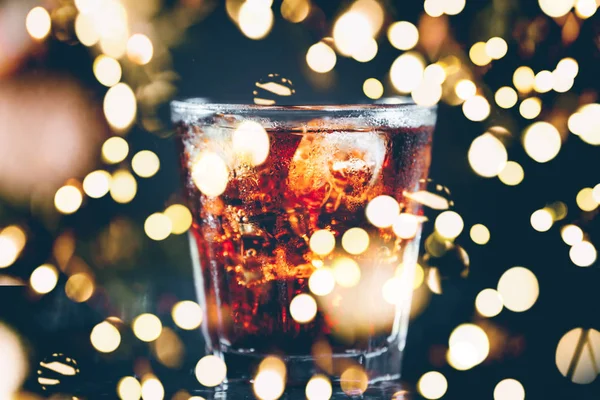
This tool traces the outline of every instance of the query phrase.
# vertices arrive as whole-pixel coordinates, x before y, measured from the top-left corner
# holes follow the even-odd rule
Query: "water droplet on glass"
[[[445,186],[435,182],[431,179],[421,180],[419,190],[412,192],[404,192],[404,196],[410,200],[430,208],[437,210],[446,210],[451,208],[455,205],[451,197],[451,191]]]
[[[284,98],[290,97],[296,93],[292,82],[290,79],[272,73],[267,75],[267,77],[259,80],[255,83],[255,88],[253,92],[254,99],[254,103],[260,105],[272,105],[285,103]]]
[[[59,392],[63,392],[65,388],[69,386],[75,382],[76,377],[80,372],[78,364],[76,360],[62,353],[53,353],[52,355],[45,358],[40,362],[37,372],[37,380],[41,387],[44,391]]]

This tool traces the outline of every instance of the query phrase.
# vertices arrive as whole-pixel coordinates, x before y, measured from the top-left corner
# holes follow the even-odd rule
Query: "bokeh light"
[[[474,324],[467,323],[460,325],[454,329],[449,338],[449,343],[448,360],[451,366],[459,370],[468,370],[483,362],[487,357],[489,353],[490,347],[488,336],[482,328]]]
[[[469,98],[469,99],[464,102],[462,107],[464,115],[470,120],[476,122],[483,121],[489,116],[490,112],[490,106],[488,102],[485,97],[478,95]]]
[[[581,228],[575,225],[570,224],[564,226],[561,230],[561,236],[564,242],[569,245],[572,246],[582,241],[584,237],[583,232]]]
[[[2,373],[0,376],[0,397],[9,400],[29,400],[29,398],[24,398],[21,393],[17,393],[21,387],[27,376],[28,368],[28,356],[25,350],[25,347],[18,333],[8,326],[0,322],[0,348],[2,355],[0,358],[0,370]],[[39,399],[36,397],[32,400]]]
[[[526,119],[533,119],[537,117],[540,113],[542,109],[542,103],[540,99],[535,97],[531,97],[523,100],[519,107],[519,111],[522,117]]]
[[[575,11],[578,17],[583,18],[581,19],[586,19],[594,15],[598,7],[597,1],[593,0],[576,0],[575,7]]]
[[[199,327],[203,320],[203,313],[201,308],[195,301],[180,301],[174,305],[171,313],[173,320],[178,327],[185,330],[193,330]]]
[[[521,383],[514,379],[504,379],[497,384],[494,389],[493,395],[495,400],[525,400],[525,391]]]
[[[382,289],[382,296],[386,302],[393,305],[397,305],[401,303],[403,297],[402,292],[404,286],[401,277],[396,276],[389,279],[383,284]]]
[[[90,16],[83,14],[78,14],[75,20],[74,29],[78,40],[85,46],[91,47],[97,43],[100,39],[100,35],[96,28],[93,20]]]
[[[551,91],[554,84],[552,71],[544,70],[539,72],[535,75],[534,82],[534,90],[540,93],[545,93]]]
[[[148,217],[145,221],[144,226],[144,230],[148,237],[153,240],[158,241],[164,240],[169,236],[171,232],[172,226],[171,220],[165,214],[161,213],[154,213]]]
[[[366,15],[357,11],[350,11],[341,15],[335,23],[333,29],[333,38],[337,49],[342,55],[351,56],[358,50],[368,45],[368,42],[372,40],[374,35],[374,28]]]
[[[129,146],[126,140],[119,136],[115,136],[110,138],[105,141],[102,147],[102,154],[103,160],[107,163],[113,164],[118,163],[124,160],[127,156],[129,152]]]
[[[309,243],[312,251],[317,254],[324,256],[332,252],[335,247],[336,241],[334,235],[328,230],[323,229],[315,231],[311,236]]]
[[[478,175],[489,178],[496,176],[505,168],[508,160],[508,155],[504,144],[491,133],[486,133],[474,139],[468,151],[468,159],[471,167]]]
[[[135,95],[132,89],[125,83],[118,83],[110,88],[105,95],[103,104],[105,117],[112,128],[118,131],[124,131],[132,124],[136,116],[137,108],[137,104]]]
[[[144,65],[150,62],[153,56],[154,52],[153,45],[151,41],[146,35],[137,33],[131,36],[127,42],[127,55],[130,60],[135,63],[139,65]]]
[[[466,0],[441,0],[441,2],[444,6],[444,13],[448,15],[458,15],[464,8],[466,4]]]
[[[594,329],[589,329],[575,328],[566,333],[560,340],[557,346],[555,357],[555,362],[558,369],[563,376],[569,378],[573,383],[580,384],[591,384],[598,376],[598,360],[597,355],[600,354],[600,332]]]
[[[121,378],[117,385],[117,394],[121,400],[139,400],[142,394],[141,385],[139,381],[135,377],[129,376]]]
[[[198,157],[193,164],[191,171],[192,175],[192,179],[194,183],[203,194],[210,197],[215,197],[221,195],[227,187],[229,179],[229,170],[224,160],[217,154],[209,151],[205,151],[200,153]]]
[[[254,393],[259,400],[277,400],[283,394],[285,387],[284,379],[277,371],[268,369],[260,370],[254,379],[253,388]]]
[[[532,226],[536,231],[541,232],[546,232],[552,227],[553,223],[553,218],[551,213],[546,209],[540,209],[533,212],[530,218],[530,222]]]
[[[367,218],[372,225],[381,228],[386,228],[391,227],[396,217],[400,212],[400,207],[397,201],[393,197],[385,195],[377,196],[369,202],[365,210]]]
[[[171,233],[178,235],[187,232],[192,224],[192,215],[189,209],[185,205],[179,204],[174,204],[166,208],[164,214],[171,220]]]
[[[320,73],[326,73],[332,70],[335,66],[337,61],[337,57],[334,50],[329,46],[326,43],[320,42],[311,46],[308,50],[306,56],[306,61],[309,67],[314,71]]]
[[[540,163],[544,163],[550,161],[559,153],[561,146],[561,138],[557,129],[551,124],[547,122],[540,121],[534,123],[527,128],[523,137],[523,145],[527,154],[533,159]]]
[[[512,107],[517,103],[518,99],[518,95],[516,91],[512,88],[507,86],[505,86],[498,89],[495,94],[495,100],[498,105],[502,108],[508,109]]]
[[[535,75],[533,71],[530,67],[525,66],[521,66],[516,69],[513,75],[513,83],[515,87],[519,92],[524,93],[528,93],[533,89],[535,81]]]
[[[515,312],[524,312],[531,308],[537,300],[539,295],[539,285],[536,276],[529,270],[523,267],[512,267],[502,275],[498,283],[497,290],[502,298],[504,306],[508,309]]]
[[[154,376],[149,377],[145,377],[142,379],[141,390],[141,395],[143,400],[163,400],[165,392],[162,383]]]
[[[356,48],[353,52],[352,57],[357,61],[365,63],[370,61],[377,55],[378,49],[377,41],[371,37],[369,40],[365,42],[362,46]]]
[[[331,383],[328,377],[324,375],[318,374],[311,377],[306,386],[305,392],[307,400],[328,400],[331,398],[333,391]]]
[[[463,100],[467,100],[472,97],[476,95],[477,89],[475,85],[471,80],[467,79],[461,79],[456,83],[455,88],[455,92],[458,97]]]
[[[481,224],[476,224],[471,227],[470,232],[470,236],[473,242],[480,245],[485,245],[490,239],[490,231],[485,225]]]
[[[503,307],[503,301],[501,295],[494,289],[489,288],[483,290],[478,294],[476,298],[475,305],[477,310],[482,316],[490,318],[496,316],[502,311]]]
[[[110,353],[116,350],[121,342],[121,336],[119,330],[113,325],[107,321],[103,321],[95,326],[92,330],[90,336],[90,340],[94,348],[98,351],[104,353]]]
[[[335,280],[340,286],[348,288],[356,286],[360,280],[361,274],[360,268],[357,263],[353,259],[346,257],[340,257],[334,261],[333,266],[333,272]]]
[[[86,273],[78,273],[71,276],[67,281],[65,285],[65,292],[68,298],[76,302],[81,303],[86,301],[90,299],[94,292],[94,283],[91,277]]]
[[[293,298],[290,304],[290,314],[295,321],[302,324],[307,323],[313,320],[316,315],[317,311],[317,304],[314,298],[308,294],[303,293],[298,295]]]
[[[101,198],[109,192],[111,179],[111,175],[107,171],[101,170],[97,170],[88,174],[84,179],[82,184],[84,192],[86,193],[86,195],[92,198]]]
[[[111,196],[115,202],[123,204],[131,202],[137,193],[137,182],[131,173],[126,170],[117,170],[112,176],[110,183],[110,192]]]
[[[444,1],[440,0],[425,0],[423,7],[424,7],[424,10],[429,16],[434,17],[439,17],[444,14]]]
[[[342,373],[340,377],[340,385],[345,394],[349,396],[360,396],[367,390],[368,384],[368,376],[362,367],[357,365],[355,366],[351,366],[345,369]]]
[[[579,66],[576,60],[572,58],[569,57],[561,59],[558,63],[556,69],[560,74],[571,78],[575,78],[579,71]]]
[[[448,387],[448,383],[444,375],[439,372],[435,371],[431,371],[424,374],[419,380],[417,385],[419,392],[424,398],[434,400],[438,399],[444,396],[446,392]]]
[[[311,5],[309,0],[284,0],[281,5],[281,9],[280,10],[283,17],[290,22],[295,23],[299,23],[305,20],[308,16],[311,10]]]
[[[45,8],[41,7],[35,7],[27,13],[26,22],[26,27],[27,31],[32,38],[39,40],[44,39],[50,33],[51,27],[51,18],[48,12]]]
[[[118,61],[111,57],[102,54],[97,56],[93,64],[93,71],[96,78],[100,83],[108,87],[111,87],[115,85],[120,81],[122,74],[122,70],[120,65]]]
[[[490,63],[492,59],[488,53],[486,49],[486,42],[477,42],[470,48],[469,55],[470,58],[473,63],[478,66],[484,66]]]
[[[0,268],[5,268],[10,266],[17,260],[26,243],[27,238],[24,231],[19,226],[12,225],[5,228],[0,231]]]
[[[436,83],[440,85],[445,82],[447,76],[443,66],[437,63],[427,65],[423,73],[423,79],[427,81],[432,83]]]
[[[400,92],[405,93],[409,93],[413,90],[418,87],[421,82],[423,75],[425,66],[420,54],[413,52],[408,52],[399,56],[392,64],[390,71],[390,76],[393,86]]]
[[[32,273],[30,277],[30,285],[34,291],[40,294],[46,294],[52,291],[55,287],[58,281],[58,271],[53,265],[49,264],[43,264],[35,269]]]
[[[147,150],[142,150],[134,155],[131,162],[133,171],[139,176],[143,178],[148,178],[154,176],[158,171],[160,167],[160,161],[158,157],[154,152]]]
[[[390,25],[387,34],[389,42],[396,48],[400,50],[410,50],[417,45],[419,38],[419,33],[417,27],[412,23],[405,21],[399,21]]]
[[[363,86],[363,91],[367,97],[375,100],[381,98],[384,92],[384,88],[382,83],[378,79],[374,78],[369,78],[364,81]]]
[[[335,278],[330,268],[323,267],[314,271],[311,275],[308,282],[309,288],[311,292],[315,295],[320,296],[325,296],[331,293],[335,286]]]
[[[356,227],[348,229],[343,235],[342,238],[342,246],[346,252],[350,254],[357,255],[362,253],[366,251],[369,245],[369,235],[365,230],[361,228]]]
[[[83,198],[81,191],[76,187],[71,185],[67,185],[58,189],[55,195],[54,199],[54,203],[57,210],[63,214],[72,214],[78,210],[82,204]]]
[[[436,217],[435,224],[435,229],[438,234],[444,238],[452,240],[459,236],[462,231],[464,227],[464,223],[460,215],[454,211],[447,210],[443,212]]]
[[[258,1],[245,1],[239,9],[238,20],[240,29],[244,35],[251,39],[256,40],[262,39],[268,35],[273,25],[274,16],[269,4]]]
[[[522,182],[524,178],[524,171],[520,164],[514,161],[508,161],[505,166],[500,172],[498,176],[501,182],[509,186],[515,186]]]
[[[418,218],[414,215],[406,213],[401,213],[403,214],[398,215],[393,222],[392,227],[393,232],[401,239],[410,239],[416,236],[419,229],[420,225]]]
[[[155,340],[160,336],[162,329],[162,324],[159,318],[154,315],[149,313],[145,313],[138,316],[133,320],[132,324],[132,328],[134,333],[137,338],[145,342],[151,342]]]
[[[576,265],[580,267],[589,267],[596,261],[597,257],[597,251],[592,243],[585,241],[580,241],[572,246],[569,252],[570,260]]]
[[[496,60],[500,59],[506,55],[508,50],[508,46],[506,41],[502,38],[498,37],[492,37],[486,42],[485,49],[488,56],[492,59]]]
[[[538,0],[540,8],[544,13],[550,17],[556,18],[561,17],[565,15],[572,9],[575,4],[575,0]],[[500,400],[499,398],[494,400]]]
[[[268,156],[270,148],[270,140],[263,126],[257,122],[248,120],[241,123],[234,131],[232,137],[232,144],[233,150],[238,159],[249,162],[252,166],[257,166],[263,163]]]
[[[227,373],[227,367],[224,361],[219,357],[212,355],[208,355],[201,358],[196,365],[195,370],[195,376],[199,383],[207,387],[214,387],[220,385],[225,380]]]
[[[420,84],[412,91],[411,95],[414,102],[419,105],[427,107],[432,106],[438,103],[442,96],[442,86],[434,82],[422,80]]]
[[[576,202],[579,208],[583,211],[589,212],[594,210],[598,207],[598,203],[595,199],[593,189],[588,187],[580,190],[577,194],[576,198]]]

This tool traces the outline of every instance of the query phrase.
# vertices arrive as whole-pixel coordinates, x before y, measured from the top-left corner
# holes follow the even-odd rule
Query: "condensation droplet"
[[[69,385],[69,381],[74,382],[77,376],[80,372],[80,369],[76,360],[62,353],[54,353],[40,361],[37,371],[37,380],[43,390],[46,391],[56,392]]]
[[[430,179],[420,181],[420,190],[413,192],[404,192],[404,196],[410,200],[430,208],[437,210],[446,210],[452,208],[454,205],[449,188]]]
[[[272,73],[267,75],[267,77],[259,80],[255,83],[255,88],[253,92],[254,99],[254,103],[258,105],[272,105],[285,103],[283,100],[294,95],[295,91],[292,81],[289,79]]]

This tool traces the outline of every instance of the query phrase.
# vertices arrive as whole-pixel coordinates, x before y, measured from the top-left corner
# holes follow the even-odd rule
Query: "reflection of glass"
[[[408,319],[421,222],[419,205],[404,195],[419,190],[427,175],[435,110],[410,104],[386,105],[281,107],[208,104],[193,100],[172,102],[172,117],[177,126],[186,191],[194,218],[193,233],[196,289],[206,317],[202,325],[208,352],[225,358],[228,365],[228,380],[253,379],[260,361],[269,355],[276,355],[286,363],[288,383],[305,383],[315,374],[326,374],[339,381],[341,377],[365,374],[370,382],[398,378]]]

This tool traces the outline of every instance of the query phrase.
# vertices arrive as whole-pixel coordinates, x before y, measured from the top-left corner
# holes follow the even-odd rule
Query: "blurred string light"
[[[596,261],[597,257],[597,251],[592,243],[585,241],[580,241],[572,246],[569,252],[570,259],[576,266],[583,267],[589,267]]]
[[[553,218],[551,213],[546,209],[539,209],[532,213],[530,220],[532,226],[536,231],[541,232],[546,232],[552,227],[553,223]]]
[[[101,170],[97,170],[89,173],[84,179],[82,185],[83,189],[87,196],[94,198],[101,198],[109,192],[111,179],[111,175],[107,171]]]
[[[361,271],[359,265],[353,259],[346,257],[338,257],[333,263],[332,267],[334,278],[337,284],[343,287],[348,288],[356,286],[360,280],[361,276]]]
[[[357,61],[365,63],[370,61],[376,56],[378,49],[377,41],[373,38],[368,39],[362,46],[353,51],[352,57]]]
[[[490,318],[495,316],[499,314],[502,310],[504,306],[501,295],[494,289],[489,288],[483,290],[478,294],[476,298],[475,305],[477,310],[482,316]]]
[[[525,99],[519,106],[519,111],[522,117],[526,119],[533,119],[537,117],[540,113],[542,109],[542,103],[540,99],[535,97]]]
[[[133,171],[139,176],[143,178],[148,178],[154,176],[158,171],[160,167],[160,161],[158,157],[154,152],[147,150],[143,150],[134,155],[131,162]]]
[[[23,230],[17,226],[13,225],[7,227],[0,231],[0,268],[5,268],[10,266],[17,260],[26,243],[26,236]]]
[[[589,212],[595,210],[598,206],[598,202],[594,198],[594,192],[592,188],[587,187],[580,190],[576,197],[576,202],[579,208],[583,211]]]
[[[488,337],[484,330],[479,326],[472,324],[461,324],[453,330],[449,338],[448,362],[454,368],[458,370],[468,370],[483,362],[487,357],[489,353],[490,345]]]
[[[17,400],[18,399],[26,400],[18,391],[28,375],[28,357],[21,339],[17,333],[10,327],[0,322],[0,346],[2,353],[0,360],[0,370],[2,373],[0,376],[0,398]]]
[[[539,285],[536,276],[529,270],[523,267],[513,267],[503,273],[499,280],[497,290],[501,297],[506,308],[514,312],[524,312],[531,308],[537,300],[539,295]]]
[[[151,41],[146,35],[137,33],[133,35],[128,39],[127,44],[127,55],[130,60],[135,63],[139,65],[144,65],[150,62],[153,56],[154,52],[153,45]]]
[[[84,302],[90,299],[94,292],[94,284],[92,278],[88,274],[84,273],[78,273],[71,276],[67,281],[65,285],[65,292],[68,298],[75,302],[80,303]]]
[[[434,17],[439,17],[444,14],[444,4],[443,0],[425,0],[424,5],[424,10],[429,16]]]
[[[518,101],[518,96],[515,90],[510,87],[506,86],[498,89],[495,94],[495,100],[498,105],[502,108],[508,109],[513,107]]]
[[[464,223],[460,215],[454,211],[447,210],[443,212],[437,216],[434,225],[437,233],[444,238],[452,240],[459,236],[462,231],[464,227]]]
[[[514,379],[504,379],[497,384],[494,389],[493,395],[495,400],[525,400],[525,391],[521,383]]]
[[[139,400],[142,394],[140,382],[134,377],[130,376],[125,377],[121,378],[117,385],[117,394],[121,400]]]
[[[281,6],[280,10],[283,18],[293,23],[299,23],[303,21],[307,18],[310,13],[311,9],[311,5],[310,0],[283,0]]]
[[[193,301],[181,301],[174,305],[171,313],[173,320],[177,326],[182,329],[189,330],[193,330],[199,327],[203,319],[203,315],[201,307],[197,303]]]
[[[569,378],[573,383],[582,384],[591,384],[598,376],[598,354],[600,354],[600,332],[594,329],[575,328],[566,333],[560,340],[557,346],[555,358],[556,365],[561,374],[565,377]]]
[[[112,176],[110,183],[110,194],[114,201],[118,203],[125,204],[131,202],[137,193],[137,182],[131,173],[126,170],[117,170]]]
[[[117,60],[111,57],[102,54],[97,56],[93,64],[93,71],[96,78],[99,82],[105,86],[110,87],[114,86],[120,81],[122,74],[122,70],[120,65]]]
[[[540,163],[544,163],[550,161],[559,153],[561,146],[561,139],[560,134],[556,128],[548,122],[538,121],[529,126],[525,131],[523,138],[523,145],[527,154],[533,159]]]
[[[148,237],[153,240],[158,241],[166,239],[171,233],[172,227],[171,219],[162,213],[154,213],[148,217],[145,221],[144,226],[144,230]]]
[[[476,224],[471,227],[470,232],[470,236],[473,242],[480,245],[486,245],[490,239],[490,231],[485,225],[481,224]]]
[[[229,170],[224,160],[218,154],[207,151],[202,151],[194,162],[191,170],[193,182],[204,195],[214,197],[221,195],[226,189],[229,179]]]
[[[550,17],[557,18],[561,17],[565,15],[573,8],[575,4],[575,0],[538,0],[539,5],[541,9],[544,13]]]
[[[357,255],[365,252],[368,248],[370,240],[368,234],[365,230],[361,228],[356,227],[347,230],[342,237],[342,246],[346,252],[350,254]]]
[[[419,392],[424,398],[434,400],[439,399],[444,396],[447,390],[448,384],[446,379],[444,375],[439,372],[435,371],[431,371],[424,374],[419,380],[417,385]]]
[[[285,387],[286,367],[284,362],[276,356],[267,356],[259,365],[258,370],[253,383],[253,389],[254,393],[259,400],[275,400],[281,397],[284,391]]]
[[[361,366],[357,365],[353,365],[345,369],[340,376],[340,384],[341,388],[346,395],[351,396],[360,396],[367,390],[368,386],[368,375]]]
[[[100,34],[95,28],[93,20],[90,16],[81,13],[77,15],[75,20],[74,27],[77,38],[84,46],[90,47],[95,45],[100,39]]]
[[[506,55],[508,50],[508,46],[506,42],[503,38],[497,37],[492,37],[486,42],[485,46],[485,50],[487,54],[491,59],[498,60],[502,58]]]
[[[322,256],[326,256],[334,250],[336,242],[334,235],[328,230],[322,229],[314,232],[311,236],[309,241],[310,249],[315,253]]]
[[[290,304],[290,314],[295,321],[302,324],[307,323],[313,320],[316,315],[317,311],[317,304],[314,298],[308,294],[303,293],[298,295],[293,298]]]
[[[171,233],[177,235],[187,232],[192,224],[192,215],[189,209],[185,205],[179,204],[173,204],[165,209],[164,214],[170,219],[171,223]]]
[[[137,338],[145,342],[151,342],[155,340],[160,336],[162,329],[162,324],[159,318],[154,315],[149,313],[145,313],[138,316],[133,320],[132,324],[132,328],[134,333]]]
[[[594,0],[577,0],[575,4],[575,11],[577,16],[582,19],[586,19],[589,18],[595,14],[598,7],[598,3]]]
[[[35,269],[32,273],[30,277],[30,285],[34,291],[40,294],[46,294],[52,291],[55,287],[58,281],[58,271],[53,265],[49,264],[43,264]]]
[[[553,73],[547,70],[544,70],[537,73],[534,78],[534,90],[540,93],[544,93],[549,92],[552,88],[554,83],[553,80]]]
[[[600,204],[600,184],[599,182],[592,190],[592,197],[595,202],[599,204]]]
[[[418,53],[412,52],[408,52],[399,56],[392,64],[390,70],[390,76],[393,86],[400,92],[405,93],[409,93],[417,87],[418,87],[422,80],[425,66],[422,58]]]
[[[582,241],[584,237],[583,232],[581,228],[573,224],[569,224],[564,226],[561,230],[561,236],[564,242],[568,245],[572,246]]]
[[[226,379],[227,369],[225,362],[220,358],[213,355],[208,355],[201,358],[196,365],[195,370],[195,376],[199,383],[207,387],[214,387],[219,385]]]
[[[387,228],[392,226],[395,218],[400,212],[400,206],[396,200],[393,197],[385,195],[381,195],[372,199],[367,205],[365,210],[366,216],[370,223],[379,228]]]
[[[393,232],[401,239],[411,239],[415,237],[420,227],[420,223],[417,216],[407,213],[402,213],[397,216],[393,222],[392,227]]]
[[[600,123],[598,122],[600,119],[600,104],[594,103],[588,104],[581,107],[569,117],[568,122],[569,130],[580,137],[586,143],[594,145],[600,145]]]
[[[72,185],[65,185],[57,190],[54,199],[54,203],[57,210],[63,214],[72,214],[78,210],[82,204],[83,198],[81,191],[76,187]]]
[[[163,400],[165,392],[162,383],[155,376],[151,375],[149,376],[145,376],[142,378],[141,391],[141,395],[143,400]]]
[[[335,45],[339,53],[346,56],[353,56],[358,51],[369,46],[369,42],[373,39],[375,32],[375,28],[371,23],[366,15],[360,12],[352,10],[341,15],[335,23],[333,29],[333,37]]]
[[[446,73],[445,69],[441,65],[437,63],[429,64],[425,69],[423,73],[423,79],[433,83],[436,83],[440,85],[444,83],[446,79]]]
[[[113,325],[107,321],[103,321],[95,326],[92,330],[90,336],[90,340],[94,348],[98,351],[104,353],[109,353],[115,351],[118,347],[121,341],[121,336],[119,330]]]
[[[308,282],[309,288],[311,292],[315,295],[320,296],[325,296],[331,293],[335,286],[335,278],[330,268],[323,267],[314,271],[311,275]]]
[[[475,84],[471,80],[467,79],[461,79],[456,83],[455,88],[455,92],[458,97],[463,100],[467,100],[472,97],[476,95],[477,89]]]
[[[399,21],[390,25],[387,34],[388,39],[392,46],[400,50],[409,50],[415,47],[419,39],[419,33],[417,27],[413,24],[407,21]]]
[[[568,57],[562,59],[558,63],[555,71],[560,74],[574,79],[578,75],[579,67],[577,61],[572,58]]]
[[[513,75],[513,84],[518,91],[522,93],[528,93],[533,89],[535,81],[535,75],[532,69],[526,66],[521,66],[516,69]]]
[[[510,186],[515,186],[522,182],[524,178],[524,171],[520,164],[514,161],[508,161],[505,166],[502,170],[498,175],[498,177],[503,184]]]
[[[376,100],[382,97],[384,90],[383,84],[379,80],[375,78],[369,78],[364,81],[363,86],[363,91],[365,95],[371,99]]]
[[[94,13],[89,14],[93,19],[94,26],[100,35],[99,44],[103,53],[117,59],[121,58],[125,54],[127,47],[127,40],[129,36],[128,23],[128,15],[124,5],[120,2],[116,0],[104,0],[101,5]]]
[[[129,146],[126,140],[119,136],[115,136],[106,140],[103,145],[101,151],[104,162],[111,164],[115,164],[120,162],[124,160],[127,156],[129,152]]]
[[[470,48],[469,52],[469,56],[471,60],[475,65],[480,66],[485,66],[491,62],[492,58],[487,51],[487,47],[485,42],[477,42]]]
[[[486,133],[474,139],[468,151],[468,158],[470,166],[478,175],[489,178],[496,176],[504,169],[507,163],[508,157],[507,151],[503,143],[491,133]]]
[[[274,20],[274,16],[272,11],[270,2],[260,1],[246,1],[240,7],[238,15],[238,21],[239,27],[242,33],[249,38],[254,40],[258,40],[262,39],[268,35],[272,28]]]
[[[442,96],[442,86],[434,82],[425,80],[421,80],[421,83],[412,91],[411,95],[414,102],[419,105],[424,106],[432,106],[438,103]]]
[[[42,7],[36,7],[31,9],[27,15],[25,23],[27,31],[32,38],[38,40],[44,39],[50,33],[51,27],[51,19],[50,15],[46,9]]]
[[[118,83],[110,88],[105,95],[103,105],[104,113],[108,123],[114,129],[119,132],[125,131],[133,122],[136,116],[137,108],[137,104],[135,95],[132,89],[125,83]]]
[[[484,96],[477,95],[470,98],[464,102],[462,107],[464,115],[470,120],[476,122],[483,121],[489,116],[490,112],[490,106],[488,102]]]
[[[306,386],[305,392],[307,400],[329,400],[333,393],[332,385],[328,377],[325,375],[318,374],[311,377]]]
[[[334,50],[330,46],[323,42],[319,42],[311,46],[308,50],[306,56],[306,60],[309,67],[314,71],[320,73],[326,73],[332,70],[335,66],[337,61],[337,57]]]

